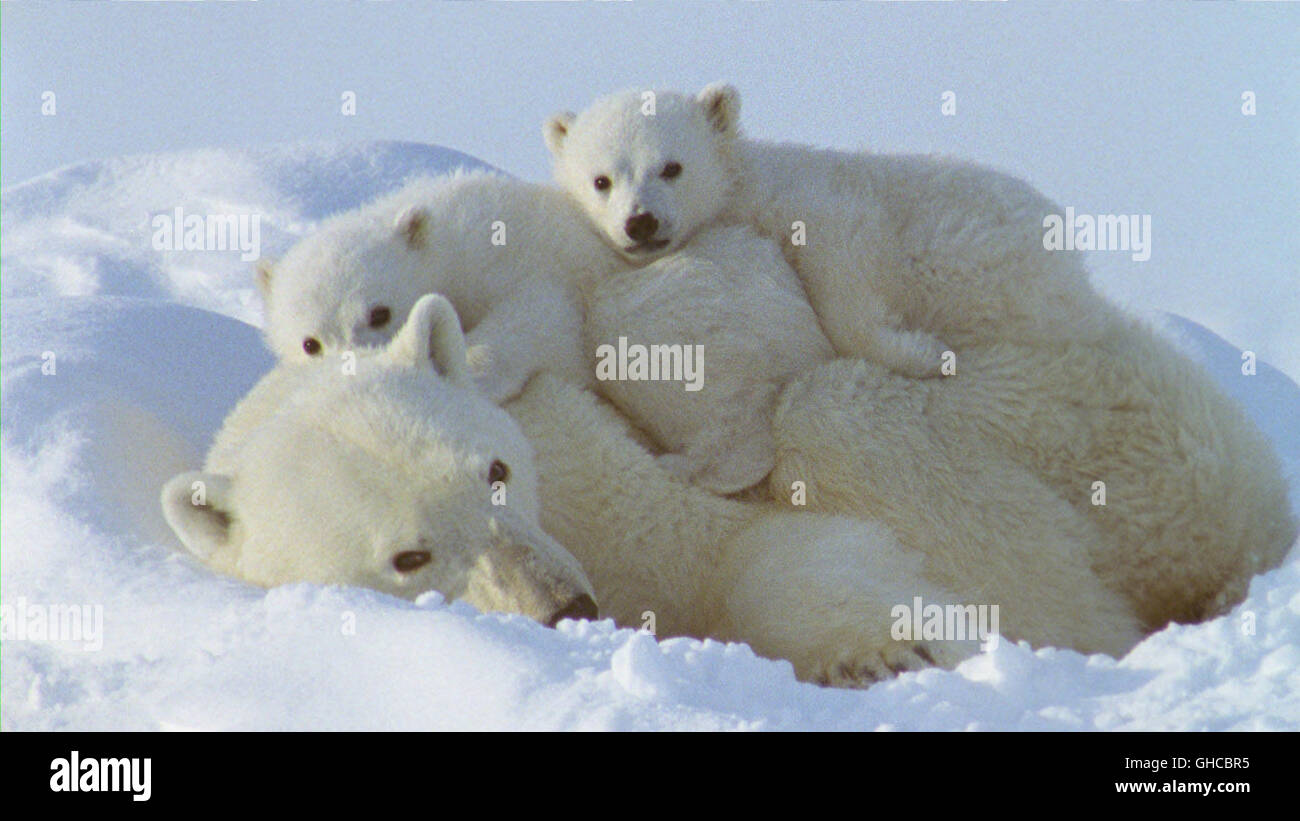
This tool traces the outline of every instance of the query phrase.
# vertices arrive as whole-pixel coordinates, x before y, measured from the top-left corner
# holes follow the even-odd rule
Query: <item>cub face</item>
[[[707,87],[695,98],[675,92],[623,92],[601,99],[581,114],[563,113],[547,119],[542,132],[552,155],[555,180],[576,200],[603,237],[624,259],[640,265],[681,248],[702,227],[713,221],[726,206],[734,184],[730,164],[731,148],[738,135],[739,94],[732,87],[719,84]]]
[[[354,374],[344,375],[332,363],[321,362],[281,369],[292,389],[246,436],[232,464],[179,474],[166,484],[160,496],[165,518],[184,546],[209,566],[263,587],[294,582],[358,585],[412,600],[432,589],[485,610],[518,612],[550,625],[562,617],[596,617],[592,588],[575,558],[540,529],[537,473],[530,444],[510,415],[479,396],[469,378],[459,320],[447,300],[431,294],[419,300],[406,324],[386,347],[361,353]]]
[[[427,210],[413,206],[389,215],[348,215],[326,223],[321,229],[297,243],[281,260],[273,264],[264,261],[258,268],[257,281],[265,306],[264,339],[280,361],[301,362],[320,359],[336,352],[385,344],[392,338],[418,299],[431,289],[430,262],[422,247],[429,217]]]

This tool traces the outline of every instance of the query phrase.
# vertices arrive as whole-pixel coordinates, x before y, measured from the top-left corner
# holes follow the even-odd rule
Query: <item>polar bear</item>
[[[420,180],[367,206],[333,218],[292,248],[281,262],[259,267],[258,281],[266,306],[265,339],[283,361],[295,362],[385,342],[419,296],[436,290],[449,298],[468,324],[471,368],[482,391],[498,404],[516,395],[530,375],[546,368],[577,384],[594,385],[650,434],[677,476],[719,492],[730,493],[759,483],[771,471],[773,454],[770,419],[777,386],[789,375],[832,354],[793,271],[770,242],[739,226],[705,232],[690,250],[634,269],[607,248],[567,196],[555,189],[479,172]],[[690,385],[674,379],[642,378],[636,367],[601,368],[600,352],[626,350],[628,343],[645,351],[667,351],[704,367]]]
[[[417,302],[407,323],[385,348],[367,352],[346,368],[334,357],[306,365],[281,365],[263,378],[226,419],[201,470],[180,473],[166,483],[160,496],[165,520],[188,550],[214,569],[263,586],[299,581],[361,585],[410,599],[432,589],[485,610],[517,611],[550,625],[565,617],[596,617],[592,588],[577,561],[539,527],[536,473],[530,446],[513,419],[475,391],[468,375],[464,341],[455,312],[444,298],[430,294]]]
[[[938,376],[947,350],[991,340],[1094,339],[1107,306],[1091,287],[1080,254],[1043,249],[1043,218],[1060,210],[1026,183],[980,166],[943,158],[843,152],[744,139],[739,134],[739,93],[730,86],[716,83],[693,97],[675,92],[623,92],[600,99],[579,115],[565,112],[547,119],[543,130],[558,183],[573,196],[613,249],[637,265],[684,248],[704,227],[730,223],[750,225],[779,244],[799,276],[826,335],[839,355],[873,359],[906,376]]]
[[[1001,637],[1119,655],[1141,637],[1134,609],[1093,574],[1085,551],[1053,531],[1059,511],[1027,505],[1001,513],[996,501],[1006,482],[991,481],[964,501],[968,515],[1003,516],[997,538],[951,560],[926,554],[927,539],[912,532],[905,543],[882,520],[789,510],[784,504],[733,501],[676,480],[643,445],[626,419],[590,391],[541,372],[507,408],[515,422],[474,392],[459,328],[448,302],[429,295],[388,346],[359,352],[351,372],[334,356],[303,365],[281,364],[230,414],[201,471],[181,473],[166,484],[161,497],[165,517],[185,546],[214,568],[262,585],[296,581],[359,584],[408,598],[433,588],[486,609],[519,611],[548,624],[568,616],[594,617],[594,599],[620,624],[638,626],[653,611],[658,634],[746,641],[761,655],[789,660],[801,679],[852,687],[934,664],[951,667],[980,649],[970,635],[956,641],[895,634],[898,607],[920,598],[931,605],[999,604]],[[842,457],[850,463],[881,443],[850,441]],[[492,505],[493,478],[506,482],[504,505]],[[952,458],[915,467],[950,472]],[[894,446],[900,459],[912,445],[904,437]]]
[[[368,205],[331,218],[297,244],[278,262],[258,265],[258,283],[265,307],[265,338],[280,361],[296,362],[387,342],[421,295],[437,292],[450,299],[467,326],[471,369],[481,390],[497,404],[518,393],[529,375],[547,367],[580,384],[590,384],[593,373],[581,350],[581,299],[574,289],[584,282],[603,277],[616,262],[568,202],[547,186],[529,184],[486,172],[464,172],[418,180]]]

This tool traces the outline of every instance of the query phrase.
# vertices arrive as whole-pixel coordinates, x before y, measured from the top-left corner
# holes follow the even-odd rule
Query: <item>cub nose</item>
[[[552,616],[546,624],[550,627],[555,627],[563,618],[595,620],[598,616],[597,605],[591,597],[585,594],[581,594],[572,600]]]
[[[658,221],[652,213],[644,212],[628,218],[625,224],[625,232],[634,242],[643,242],[654,237],[659,227]]]

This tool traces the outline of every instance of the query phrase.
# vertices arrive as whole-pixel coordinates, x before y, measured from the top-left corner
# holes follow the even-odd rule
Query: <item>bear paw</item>
[[[702,467],[700,460],[683,454],[675,453],[665,453],[655,457],[655,461],[660,468],[683,483],[690,483]]]
[[[527,379],[507,368],[502,358],[491,347],[484,345],[474,345],[467,348],[467,364],[476,389],[491,402],[499,406],[516,397],[521,393]]]
[[[943,342],[928,333],[921,331],[881,330],[877,336],[877,359],[897,374],[913,378],[932,378],[941,376],[945,355],[950,350]]]
[[[950,659],[951,654],[933,643],[921,641],[895,641],[888,646],[865,653],[848,654],[817,666],[810,677],[813,682],[823,686],[861,689],[908,672],[913,672],[936,666],[951,667],[960,659]]]

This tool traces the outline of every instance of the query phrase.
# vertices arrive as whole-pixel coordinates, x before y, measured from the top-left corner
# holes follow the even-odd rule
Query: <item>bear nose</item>
[[[597,605],[589,595],[581,594],[573,599],[548,620],[547,626],[554,628],[563,618],[595,620],[598,615]]]
[[[625,224],[625,230],[629,238],[636,242],[643,242],[652,238],[658,230],[659,224],[655,216],[649,212],[644,212],[628,218]]]

